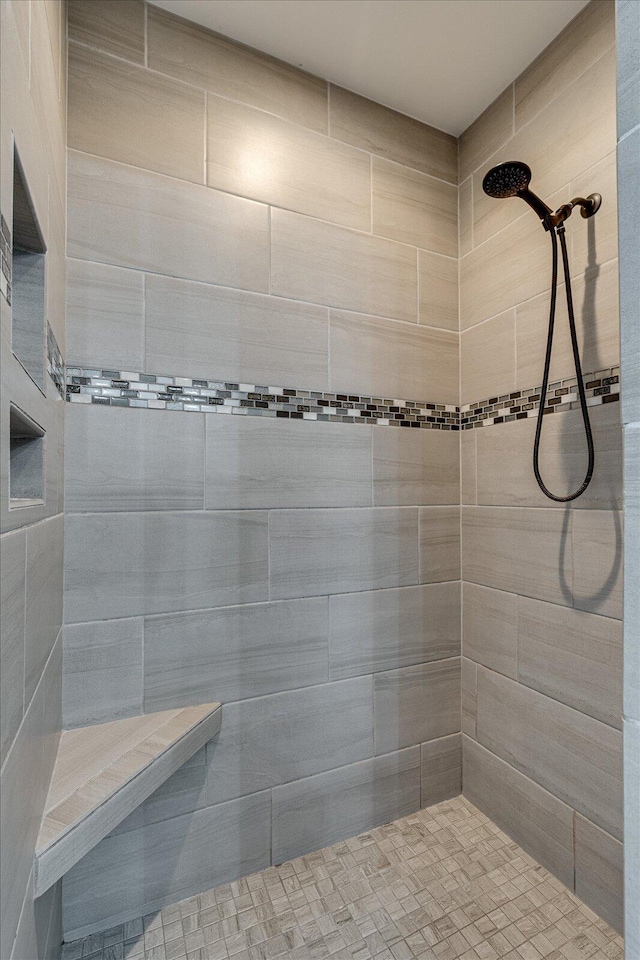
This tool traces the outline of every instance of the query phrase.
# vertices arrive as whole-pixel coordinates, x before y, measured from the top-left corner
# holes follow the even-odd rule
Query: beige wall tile
[[[460,436],[461,447],[460,451],[461,461],[460,467],[461,471],[461,502],[465,504],[474,504],[478,501],[476,489],[477,485],[476,447],[478,430],[473,429],[464,431]]]
[[[592,821],[619,838],[622,830],[622,733],[617,730],[509,679],[480,667],[478,671],[478,697],[477,736],[480,743]]]
[[[506,88],[493,102],[464,132],[459,139],[459,182],[463,182],[507,140],[514,134],[514,84],[509,84]]]
[[[278,295],[415,322],[417,318],[417,254],[415,249],[392,241],[357,232],[275,208],[271,214],[271,292]]]
[[[150,68],[233,100],[239,101],[321,132],[327,132],[327,82],[289,65],[150,5],[148,9],[148,64]]]
[[[476,712],[477,690],[477,664],[463,656],[461,660],[461,731],[474,739],[476,735]]]
[[[512,678],[517,680],[518,670],[518,597],[513,594],[465,582],[463,586],[463,652],[465,657]]]
[[[457,143],[454,137],[365,98],[332,84],[330,88],[330,132],[333,137],[450,183],[457,183]]]
[[[618,257],[617,177],[616,160],[616,153],[614,149],[609,155],[572,181],[569,191],[572,197],[577,196],[585,197],[597,191],[603,196],[602,204],[596,216],[584,221],[580,218],[574,219],[571,225],[572,257],[571,261],[572,275],[588,275],[590,270]]]
[[[517,678],[523,683],[592,717],[619,728],[622,722],[622,626],[621,621],[522,597],[517,602]]]
[[[70,151],[68,170],[68,252],[69,256],[209,282],[264,291],[268,290],[269,244],[267,207],[251,201],[120,164]],[[237,256],[238,249],[242,250],[242,257]]]
[[[573,812],[569,806],[481,746],[463,735],[464,795],[484,812],[531,855],[569,887],[573,887]]]
[[[577,277],[572,283],[575,319],[583,373],[595,372],[619,363],[619,313],[617,260],[587,271],[585,277]],[[516,312],[517,374],[518,385],[541,385],[548,324],[549,298],[546,293],[519,305]],[[558,292],[557,318],[550,374],[551,381],[575,376],[575,371],[566,311],[564,286]]]
[[[418,286],[419,294],[418,311],[419,323],[429,326],[457,331],[459,326],[458,315],[458,263],[456,259],[446,257],[424,250],[418,250]]]
[[[461,376],[461,402],[465,404],[507,393],[516,389],[516,311],[511,309],[462,333],[460,344]]]
[[[477,435],[477,487],[478,503],[486,505],[567,507],[547,499],[538,486],[533,472],[532,457],[536,425],[536,417],[488,428],[480,428],[472,432]],[[548,416],[544,418],[540,452],[540,468],[543,479],[552,492],[562,496],[575,491],[583,481],[587,466],[587,450],[581,411],[575,410]],[[570,504],[573,509],[622,507],[622,433],[619,403],[592,406],[589,411],[596,455],[593,479],[585,493]]]
[[[571,515],[554,510],[481,507],[463,507],[462,512],[462,566],[464,579],[510,592],[539,598],[565,605],[572,605],[573,562],[571,536],[571,520],[576,515],[582,515],[583,511],[574,511]]]
[[[68,0],[68,27],[70,39],[98,48],[103,51],[137,63],[144,63],[145,51],[145,5],[143,0],[103,0],[99,3],[89,2],[85,0]]]
[[[615,929],[622,933],[624,925],[623,908],[624,903],[623,854],[623,844],[580,815],[575,816],[575,888],[577,896]]]
[[[68,145],[78,150],[198,183],[204,183],[205,94],[193,88],[72,42],[69,47],[69,100]]]
[[[373,505],[457,504],[459,500],[459,443],[457,433],[431,430],[375,429],[373,433]]]
[[[420,507],[420,583],[455,580],[460,579],[460,508],[456,506]]]
[[[473,178],[469,177],[459,186],[458,207],[459,256],[462,257],[469,253],[473,248],[474,244],[473,235]]]
[[[255,109],[211,95],[207,99],[207,182],[209,186],[368,232],[371,225],[371,189],[370,158],[364,153],[320,134]]]
[[[436,330],[363,315],[344,313],[332,310],[330,314],[330,377],[332,390],[349,391],[392,399],[412,399],[456,405],[458,394],[458,338],[453,332]]]
[[[461,738],[458,733],[421,744],[421,809],[431,805],[459,795],[462,790],[462,751]]]
[[[581,510],[573,512],[573,526],[572,530],[574,561],[574,604],[577,608],[617,619],[622,619],[623,514],[612,510]]]
[[[149,372],[237,380],[252,384],[305,386],[312,390],[328,390],[328,310],[323,307],[221,287],[148,274],[146,278],[146,368]]]
[[[451,257],[456,257],[458,252],[457,233],[457,190],[454,185],[381,158],[373,157],[372,170],[372,220],[374,233]]]
[[[596,0],[587,5],[545,49],[515,82],[515,118],[516,128],[523,126],[552,101],[562,94],[568,85],[579,77],[615,43],[615,4],[610,0]]]

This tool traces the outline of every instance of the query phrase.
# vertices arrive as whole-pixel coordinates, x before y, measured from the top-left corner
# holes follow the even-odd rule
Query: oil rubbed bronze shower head
[[[527,202],[540,218],[545,228],[558,227],[568,218],[575,206],[580,206],[582,216],[586,218],[593,216],[601,206],[601,195],[593,194],[586,198],[576,198],[561,207],[555,212],[534,193],[529,189],[532,173],[528,165],[520,161],[507,161],[490,169],[484,177],[482,186],[485,193],[492,198],[500,199],[518,196]]]

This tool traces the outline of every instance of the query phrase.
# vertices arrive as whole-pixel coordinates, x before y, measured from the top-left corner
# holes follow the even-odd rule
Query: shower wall
[[[75,380],[67,413],[64,719],[71,726],[218,699],[224,702],[221,734],[64,877],[64,924],[68,939],[326,845],[461,791],[459,435],[448,421],[458,401],[457,148],[456,139],[134,0],[71,3],[69,9],[68,362]],[[198,403],[184,398],[195,389],[209,391]]]
[[[0,4],[1,121],[0,126],[0,191],[2,274],[0,285],[0,377],[1,381],[0,562],[1,583],[0,800],[2,848],[0,887],[2,922],[0,956],[5,960],[58,958],[61,939],[61,884],[55,885],[34,903],[32,879],[33,855],[56,752],[61,724],[63,532],[63,426],[65,403],[48,371],[59,373],[60,349],[64,350],[65,259],[66,24],[64,4],[57,1],[6,0]],[[36,219],[47,251],[42,259],[37,253],[40,296],[32,298],[39,324],[29,344],[38,385],[26,370],[27,360],[21,350],[25,275],[19,255],[12,256],[13,240],[19,241],[19,229],[29,215]],[[38,490],[21,489],[15,436],[16,408],[41,428]],[[31,204],[14,186],[14,168],[19,163]]]
[[[594,0],[517,80],[508,87],[460,139],[460,256],[461,402],[474,408],[479,424],[461,435],[463,618],[463,788],[466,795],[616,928],[622,926],[622,515],[617,256],[615,10],[611,0]],[[596,452],[596,472],[586,494],[568,506],[552,504],[537,488],[531,467],[536,412],[529,413],[542,379],[550,283],[550,243],[537,218],[519,199],[495,201],[481,191],[482,175],[496,162],[521,159],[533,168],[532,188],[555,207],[573,196],[601,192],[602,209],[592,221],[574,215],[567,224],[578,331],[589,391]],[[562,287],[548,413],[545,417],[541,458],[543,477],[554,492],[566,495],[582,481],[587,463],[580,411],[575,409],[575,383]]]

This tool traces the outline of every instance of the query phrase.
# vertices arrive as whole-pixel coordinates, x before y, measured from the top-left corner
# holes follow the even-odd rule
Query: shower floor
[[[63,946],[62,960],[276,960],[281,957],[291,960],[493,960],[623,960],[623,939],[462,796],[457,797],[314,853],[203,893],[139,919]]]

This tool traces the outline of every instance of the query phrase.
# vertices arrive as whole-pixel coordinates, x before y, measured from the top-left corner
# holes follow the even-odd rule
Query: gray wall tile
[[[627,953],[632,955],[640,950],[640,914],[636,908],[640,898],[640,722],[625,719],[623,726],[624,734],[624,759],[625,781],[624,817],[625,839],[625,940]]]
[[[329,598],[329,667],[331,680],[395,669],[427,661],[458,656],[460,652],[460,584],[453,582],[336,595]]]
[[[416,811],[420,805],[420,748],[414,747],[385,756],[366,760],[273,789],[273,838],[272,861],[278,863],[299,856]]]
[[[28,527],[26,538],[26,591],[25,678],[24,700],[26,706],[31,698],[59,633],[62,620],[63,588],[63,521],[60,515]]]
[[[622,623],[616,620],[527,598],[518,598],[518,679],[523,683],[590,716],[619,728],[622,722]]]
[[[640,721],[640,643],[638,639],[638,624],[640,624],[640,592],[637,588],[640,577],[640,425],[627,425],[624,430],[625,474],[625,545],[626,553],[624,569],[624,690],[624,715]]]
[[[638,240],[638,203],[640,199],[640,128],[636,130],[618,144],[618,176],[621,202],[619,214],[620,274],[620,313],[622,348],[621,355],[622,371],[625,386],[622,401],[623,422],[640,422],[640,336],[637,323],[640,307],[640,244]],[[640,86],[640,69],[636,77],[636,86]]]
[[[146,279],[146,370],[151,373],[230,380],[256,384],[303,387],[316,390],[328,390],[328,312],[326,308],[273,297],[166,277],[148,275]]]
[[[589,510],[585,511],[574,511],[572,534],[574,562],[574,605],[581,609],[618,619],[622,618],[623,552],[623,515],[617,511]]]
[[[65,529],[66,618],[68,623],[149,614],[267,599],[267,514],[256,511],[249,513],[184,511],[176,513],[148,513],[67,515]]]
[[[225,703],[221,734],[207,745],[207,797],[209,803],[217,803],[238,796],[290,782],[374,756],[372,677],[362,677],[235,703]]]
[[[143,695],[143,622],[142,618],[105,621],[67,625],[64,629],[63,712],[65,727],[84,726],[142,713]]]
[[[518,614],[518,599],[516,595],[465,582],[463,586],[463,634],[462,643],[464,656],[506,676],[517,679],[518,650],[517,642]]]
[[[462,433],[460,438],[461,446],[461,462],[460,466],[461,472],[461,504],[477,504],[477,481],[476,450],[477,436],[480,431],[473,429]]]
[[[575,889],[577,896],[619,932],[623,932],[624,891],[623,886],[623,844],[578,814],[575,815]]]
[[[145,710],[153,710],[217,700],[225,702],[264,695],[289,688],[304,687],[325,682],[328,678],[328,602],[325,598],[256,604],[148,618],[145,622]]]
[[[617,0],[616,11],[617,70],[617,91],[618,95],[617,106],[617,126],[618,138],[622,138],[639,123],[640,115],[640,67],[637,54],[640,37],[640,14],[634,0]]]
[[[425,807],[459,795],[462,790],[462,747],[460,733],[421,744],[421,808]]]
[[[479,667],[478,672],[477,739],[483,745],[604,829],[620,839],[622,829],[622,737],[619,731],[522,685]]]
[[[462,656],[461,665],[461,731],[474,739],[476,736],[477,700],[477,680],[478,664]]]
[[[3,761],[21,722],[23,713],[25,639],[25,598],[26,538],[23,530],[0,536],[0,566],[1,600],[0,604],[1,626],[1,645],[0,649],[1,665],[0,675],[1,693],[0,699],[1,733],[0,765]]]
[[[547,868],[568,887],[573,888],[573,811],[569,806],[480,745],[463,735],[463,794],[485,813],[543,866]]]
[[[375,753],[379,755],[426,741],[460,732],[460,659],[456,658],[413,666],[374,675],[375,729]]]
[[[457,504],[459,500],[460,471],[459,464],[459,434],[433,430],[373,429],[373,493],[375,505]]]
[[[268,287],[269,247],[267,207],[249,200],[228,195],[205,187],[70,150],[68,156],[68,254],[74,257],[209,282],[267,292]],[[244,255],[237,257],[237,249],[242,249]]]
[[[312,511],[296,510],[273,511],[269,521],[270,574],[271,596],[276,599],[354,592],[365,589],[391,587],[415,584],[418,580],[417,509],[388,507],[372,509],[316,510]]]
[[[206,420],[206,507],[210,509],[245,509],[256,508],[372,506],[371,462],[372,432],[356,424],[271,420],[263,418],[208,416]]]
[[[421,583],[461,579],[460,540],[460,507],[421,507],[419,512],[420,578]]]
[[[105,929],[113,923],[141,916],[194,894],[268,867],[270,863],[270,793],[265,792],[143,827],[134,831],[107,837],[67,873],[63,879],[65,941],[81,936],[85,930]],[[96,889],[100,889],[100,897],[95,896]]]
[[[571,521],[589,511],[562,512],[551,509],[535,509],[476,507],[462,507],[462,567],[464,579],[510,592],[539,598],[566,605],[572,605],[573,599],[572,587],[573,563],[571,536]]]

